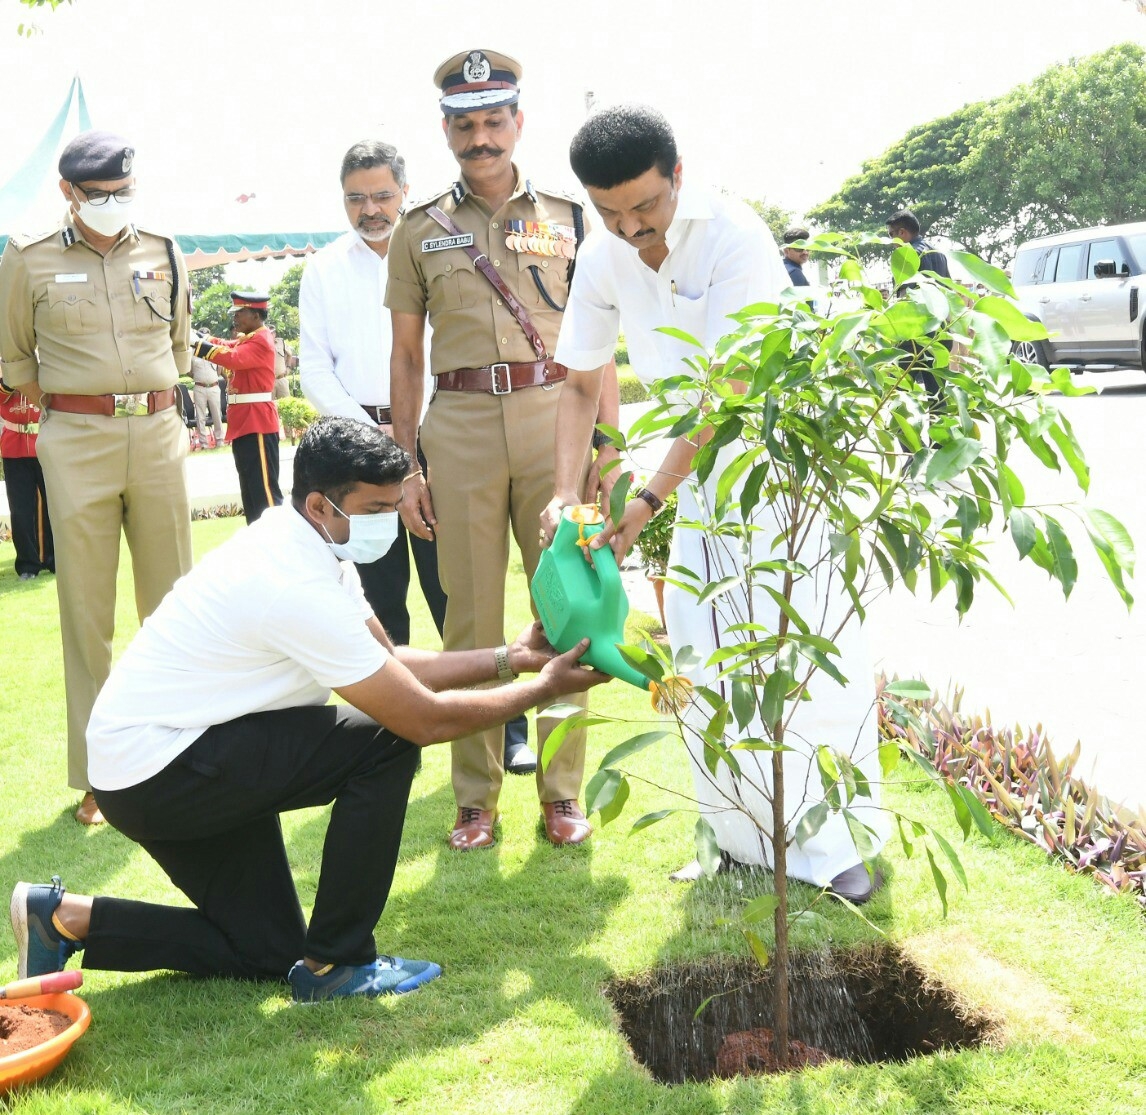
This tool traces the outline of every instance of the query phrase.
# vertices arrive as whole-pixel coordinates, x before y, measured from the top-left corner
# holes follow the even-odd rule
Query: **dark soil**
[[[873,945],[851,950],[835,950],[793,956],[790,980],[790,1037],[834,1058],[858,1063],[901,1061],[941,1049],[976,1047],[990,1035],[991,1020],[968,1011],[947,989],[933,981],[909,958],[893,946]],[[637,980],[614,982],[607,990],[635,1056],[664,1084],[707,1079],[718,1073],[718,1056],[730,1035],[759,1032],[773,1026],[771,972],[750,961],[659,969]],[[738,1039],[749,1054],[755,1048],[745,1039]]]
[[[0,1058],[24,1051],[44,1043],[67,1029],[73,1022],[68,1016],[58,1011],[19,1005],[0,1005]]]

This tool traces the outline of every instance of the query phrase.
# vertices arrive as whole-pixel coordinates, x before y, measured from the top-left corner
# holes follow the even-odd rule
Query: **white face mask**
[[[80,201],[75,197],[78,218],[87,227],[97,234],[104,236],[117,236],[130,222],[132,206],[135,199],[119,199],[112,197],[97,207],[86,201]]]
[[[347,515],[327,497],[325,497],[337,513],[348,520],[350,527],[347,543],[336,543],[330,537],[329,532],[322,528],[327,537],[329,546],[337,559],[353,561],[358,564],[370,564],[382,557],[389,551],[398,536],[399,515],[397,511],[368,514]]]

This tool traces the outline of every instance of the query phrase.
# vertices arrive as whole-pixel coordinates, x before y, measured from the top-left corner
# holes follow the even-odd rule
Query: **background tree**
[[[1049,69],[1029,85],[1020,85],[995,104],[978,129],[965,168],[952,235],[980,246],[987,254],[1009,257],[1017,244],[1032,237],[1097,224],[1111,224],[1140,219],[1146,214],[1146,50],[1125,42],[1093,56]]]
[[[226,338],[230,336],[232,324],[230,309],[232,305],[230,294],[238,288],[234,283],[218,282],[203,291],[194,301],[192,311],[192,326],[216,336]]]
[[[782,238],[785,231],[794,224],[794,213],[764,200],[745,199],[746,203],[755,211],[768,226],[778,244],[782,244]]]
[[[270,310],[268,319],[278,336],[288,341],[297,342],[299,335],[299,320],[298,309],[301,280],[305,262],[301,262],[289,268],[280,280],[270,288]]]
[[[950,235],[959,206],[959,195],[972,136],[978,120],[991,110],[992,102],[981,102],[915,127],[878,157],[864,163],[860,173],[846,180],[836,195],[808,212],[809,221],[837,231],[882,231],[887,216],[899,209],[910,208],[917,214],[925,230]]]
[[[193,297],[196,301],[211,287],[225,282],[225,265],[221,264],[195,270],[189,271],[189,279]]]

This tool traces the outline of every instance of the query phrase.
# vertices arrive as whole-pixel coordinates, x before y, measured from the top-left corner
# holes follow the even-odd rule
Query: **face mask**
[[[341,560],[349,560],[359,564],[370,564],[382,557],[390,550],[398,535],[399,515],[397,511],[368,514],[347,515],[327,497],[324,497],[341,516],[347,519],[350,525],[349,537],[346,543],[335,543],[323,527],[328,539],[328,544],[335,556]]]
[[[89,201],[80,202],[77,207],[77,215],[84,225],[101,236],[116,236],[129,224],[133,199],[128,199],[121,202],[113,197],[100,206],[93,206]]]

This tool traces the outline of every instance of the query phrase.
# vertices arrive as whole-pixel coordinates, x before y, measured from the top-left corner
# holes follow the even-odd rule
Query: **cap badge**
[[[491,66],[485,55],[480,51],[474,51],[469,54],[462,68],[462,73],[467,83],[480,83],[488,80],[491,73]]]
[[[134,149],[128,147],[124,152],[122,164],[122,170],[124,175],[130,174],[132,168],[134,156]]]

